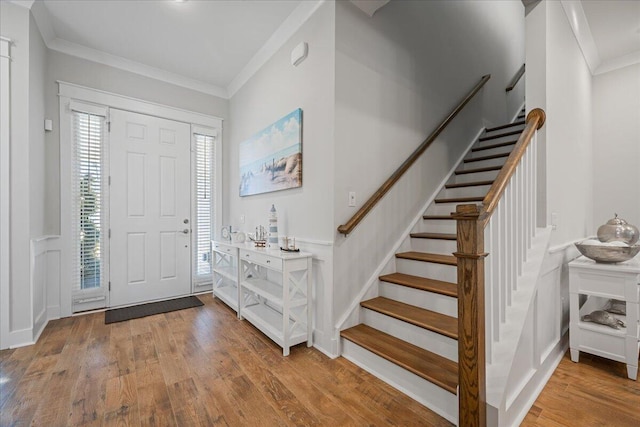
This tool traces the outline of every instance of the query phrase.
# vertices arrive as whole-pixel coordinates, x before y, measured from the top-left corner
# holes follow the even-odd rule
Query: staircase
[[[452,253],[456,251],[456,222],[451,215],[459,203],[481,203],[523,130],[525,123],[523,109],[513,123],[487,129],[470,150],[453,175],[425,212],[423,220],[408,237],[410,250],[395,254],[396,272],[379,277],[378,296],[360,303],[360,324],[341,331],[343,356],[424,404],[451,422],[458,423],[458,377],[457,262]]]

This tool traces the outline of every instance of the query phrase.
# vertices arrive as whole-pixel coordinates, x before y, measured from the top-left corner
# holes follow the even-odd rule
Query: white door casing
[[[183,123],[111,108],[110,159],[110,279],[111,283],[110,302],[111,307],[174,297],[189,294],[191,290],[190,237],[190,125]]]

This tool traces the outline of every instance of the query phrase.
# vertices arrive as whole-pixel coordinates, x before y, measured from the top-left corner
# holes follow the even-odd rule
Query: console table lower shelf
[[[308,341],[306,329],[295,328],[295,322],[289,319],[286,325],[284,325],[283,316],[280,312],[264,304],[256,304],[243,307],[242,316],[278,345],[283,348],[283,356],[289,355],[289,347]],[[290,336],[285,338],[284,329],[287,328],[291,331]]]

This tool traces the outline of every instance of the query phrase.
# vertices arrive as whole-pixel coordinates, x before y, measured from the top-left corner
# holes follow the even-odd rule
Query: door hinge
[[[107,126],[107,131],[110,132],[111,132],[111,121],[107,121],[109,122],[106,122]]]
[[[111,229],[109,229],[108,232],[108,238],[111,238]]]
[[[108,179],[108,184],[110,187],[111,183],[111,176],[109,176]]]
[[[111,283],[109,280],[108,285],[108,291],[111,291]]]

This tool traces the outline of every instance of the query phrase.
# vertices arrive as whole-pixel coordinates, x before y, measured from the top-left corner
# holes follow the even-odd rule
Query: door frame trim
[[[91,88],[58,80],[60,147],[60,232],[61,244],[60,317],[72,316],[72,290],[71,286],[73,259],[73,239],[71,233],[71,189],[72,135],[70,102],[76,101],[94,104],[98,106],[129,111],[186,123],[191,125],[193,134],[193,126],[201,126],[217,130],[217,140],[222,141],[223,119],[213,116],[160,104],[140,99]],[[217,188],[220,193],[222,188]]]

